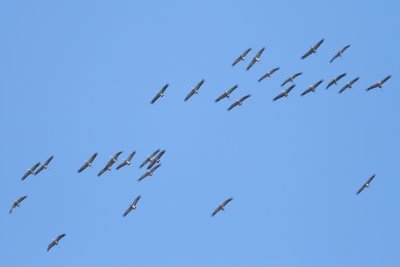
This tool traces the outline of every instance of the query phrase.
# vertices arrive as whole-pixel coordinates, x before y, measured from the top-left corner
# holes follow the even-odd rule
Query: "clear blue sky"
[[[0,101],[2,177],[0,181],[0,266],[16,266],[321,266],[400,266],[399,166],[400,132],[399,43],[398,1],[187,1],[19,1],[0,2]],[[161,166],[153,177],[137,182],[143,171],[137,166],[156,148],[166,149]],[[122,159],[135,149],[134,166],[96,176],[110,156],[123,149]],[[215,97],[235,84],[240,84],[232,98],[253,95],[241,106],[227,113],[231,99],[214,104]],[[245,71],[246,63],[231,67],[233,61],[245,48],[252,47],[249,59],[264,45],[267,49],[250,71]],[[273,103],[283,80],[297,71],[303,71],[289,97]],[[325,91],[326,82],[343,72],[348,72],[341,84],[357,76],[361,78],[353,88],[339,95],[340,85]],[[20,182],[21,175],[37,161],[44,161],[51,155],[55,156],[47,171]],[[78,175],[77,170],[94,151],[100,153],[92,168]],[[321,38],[326,38],[317,54],[300,61],[300,56]],[[365,88],[391,73],[392,77],[382,89],[366,92]],[[224,211],[211,219],[210,214],[219,203],[229,197],[235,198]],[[204,78],[206,83],[186,104],[183,100],[191,87]],[[167,81],[170,85],[164,97],[154,105],[149,104],[152,97]],[[136,210],[123,219],[122,213],[139,193],[142,197]],[[325,80],[316,93],[300,97],[300,93],[320,79]],[[61,232],[67,235],[50,253],[46,252],[47,244]],[[369,188],[356,197],[355,192],[374,172],[377,176]],[[24,194],[29,196],[11,216],[8,211],[13,201]],[[330,59],[341,47],[351,44],[344,57],[329,65]],[[281,67],[272,77],[258,84],[257,79],[272,67]]]

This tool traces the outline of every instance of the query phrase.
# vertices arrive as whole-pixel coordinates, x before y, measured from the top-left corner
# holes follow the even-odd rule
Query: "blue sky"
[[[359,2],[284,1],[21,1],[0,2],[0,99],[2,178],[0,182],[1,266],[373,266],[400,266],[400,234],[398,208],[400,129],[398,122],[400,94],[398,89],[399,36],[398,3],[394,1]],[[166,150],[161,166],[153,177],[137,182],[144,170],[137,168],[145,157],[158,148]],[[133,166],[95,176],[111,156],[122,149],[121,160],[136,149]],[[253,95],[242,105],[227,113],[231,100],[224,100],[216,104],[213,99],[235,84],[240,84],[232,99],[248,94]],[[273,103],[272,98],[281,92],[280,83],[298,70],[303,72],[288,98]],[[326,90],[326,83],[342,72],[348,73],[339,85],[357,76],[361,78],[353,88],[339,95],[340,85]],[[37,161],[44,161],[51,155],[55,156],[47,171],[20,182],[21,175]],[[76,170],[95,152],[99,153],[93,168],[77,175]],[[304,60],[299,57],[321,38],[326,38],[316,54]],[[250,71],[244,71],[249,59],[264,45],[267,49]],[[229,197],[235,198],[224,211],[211,219],[210,214],[219,203]],[[232,61],[249,46],[253,48],[246,62],[231,68]],[[185,103],[183,99],[192,87],[202,79],[206,80],[199,93]],[[154,105],[148,104],[155,94],[167,81],[170,85],[165,96]],[[365,92],[367,87],[389,74],[393,76],[381,89]],[[121,215],[137,195],[142,196],[137,209],[124,219]],[[46,252],[47,244],[61,232],[67,235],[50,253]],[[377,176],[369,188],[356,197],[355,192],[374,172]],[[325,80],[315,93],[300,97],[300,93],[320,79]],[[29,196],[11,216],[8,211],[13,201],[24,194]],[[329,65],[329,59],[346,44],[352,44],[343,57]],[[258,77],[274,67],[282,68],[271,77],[258,84]]]

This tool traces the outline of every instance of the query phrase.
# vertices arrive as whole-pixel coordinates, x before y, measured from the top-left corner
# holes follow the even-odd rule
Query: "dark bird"
[[[317,50],[324,41],[324,39],[321,39],[321,40],[307,51],[301,58],[302,59],[304,59],[310,55],[316,53]]]
[[[140,166],[140,168],[141,168],[149,162],[153,161],[156,154],[159,153],[160,149],[157,149],[157,150],[153,152],[150,156],[148,156],[145,160]]]
[[[292,85],[284,91],[278,95],[272,100],[275,101],[283,97],[288,97],[289,92],[296,86],[294,84]]]
[[[357,192],[356,194],[359,195],[357,194],[361,193],[364,189],[369,187],[371,182],[375,177],[377,175],[373,174],[368,180],[369,181],[365,182]]]
[[[383,79],[384,80],[379,81],[376,83],[367,88],[366,91],[368,91],[375,88],[382,88],[383,84],[389,79],[391,78],[391,75],[388,76]]]
[[[236,100],[233,104],[231,104],[227,110],[229,111],[233,109],[235,107],[239,105],[239,106],[242,105],[242,104],[244,101],[245,100],[251,96],[250,94],[248,95],[246,95],[241,98]]]
[[[166,84],[162,87],[162,88],[153,98],[150,103],[153,104],[161,97],[163,97],[166,90],[169,85],[168,83]]]
[[[235,60],[232,65],[232,67],[234,66],[241,61],[244,61],[247,54],[250,52],[252,48],[249,48],[246,50],[236,59]]]
[[[58,245],[59,242],[64,236],[65,238],[65,234],[62,234],[58,235],[48,246],[47,251],[48,253],[50,249],[55,246]]]
[[[260,82],[264,79],[268,77],[272,77],[270,76],[275,72],[281,68],[277,67],[275,68],[274,68],[269,71],[259,78],[258,82]]]
[[[29,169],[27,171],[22,177],[21,180],[25,180],[29,175],[34,173],[35,169],[40,165],[40,162],[38,162]]]
[[[322,79],[316,83],[315,84],[311,86],[302,93],[301,92],[301,96],[303,96],[309,93],[310,92],[315,92],[316,88],[324,81]]]
[[[265,47],[264,47],[255,55],[257,56],[253,57],[252,61],[251,61],[246,69],[247,70],[249,70],[257,61],[258,63],[262,54],[265,49]]]
[[[14,202],[9,211],[10,215],[12,212],[15,208],[20,206],[21,202],[27,198],[28,196],[26,195],[24,196],[23,196],[19,198]]]
[[[237,85],[234,86],[228,90],[226,91],[215,100],[215,102],[218,102],[226,97],[227,98],[229,98],[231,93],[239,86]]]
[[[39,167],[34,174],[35,175],[36,175],[42,171],[42,170],[47,169],[50,162],[51,162],[54,157],[53,154],[51,157],[46,160],[46,162]]]
[[[346,50],[350,47],[350,45],[346,45],[345,47],[340,50],[334,55],[330,61],[331,64],[336,58],[341,57]]]
[[[161,163],[156,165],[151,169],[146,171],[146,173],[141,176],[138,180],[139,181],[140,181],[147,177],[148,176],[152,176],[155,170],[161,166]]]
[[[191,90],[185,98],[184,101],[186,101],[190,99],[194,94],[198,94],[198,92],[200,88],[205,81],[203,78],[196,86],[192,89]]]
[[[108,170],[109,171],[111,171],[111,168],[114,163],[118,160],[118,158],[122,152],[123,151],[120,151],[116,153],[108,162],[103,169],[99,172],[97,176],[101,176],[104,172]]]
[[[155,156],[154,160],[152,160],[147,168],[147,169],[151,169],[155,164],[160,162],[160,158],[163,156],[166,151],[164,150],[163,150]]]
[[[95,153],[90,157],[88,161],[85,161],[85,162],[80,168],[78,171],[78,173],[80,173],[88,167],[92,167],[92,164],[95,158],[96,158],[98,154],[97,152]]]
[[[126,159],[120,164],[116,167],[117,170],[127,165],[129,165],[127,166],[131,165],[131,161],[136,152],[137,151],[133,151],[128,157],[127,159]]]
[[[327,89],[334,84],[337,85],[337,82],[342,78],[348,74],[345,73],[343,73],[341,74],[331,81],[329,82],[326,88]]]
[[[136,197],[132,203],[125,212],[124,211],[123,217],[126,217],[131,211],[136,209],[137,204],[141,197],[140,195]]]
[[[234,199],[232,198],[228,198],[230,199],[227,199],[223,202],[215,209],[211,215],[211,216],[215,216],[218,212],[222,210],[223,211],[225,210],[225,206],[231,201]]]
[[[353,84],[359,80],[359,77],[357,77],[355,78],[349,82],[344,85],[340,90],[339,93],[341,93],[347,89],[348,88],[352,88]]]
[[[291,76],[284,81],[281,85],[281,87],[285,85],[286,83],[290,82],[294,82],[294,79],[299,76],[302,75],[302,72],[297,72],[299,73],[296,73]]]

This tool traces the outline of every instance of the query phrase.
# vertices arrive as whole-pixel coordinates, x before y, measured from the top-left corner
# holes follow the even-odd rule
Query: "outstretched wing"
[[[126,217],[133,209],[134,208],[130,205],[126,211],[124,212],[123,217]]]
[[[227,110],[230,111],[231,110],[238,105],[238,103],[240,102],[236,101],[234,103],[229,106]]]
[[[161,94],[159,93],[157,93],[150,102],[152,104],[153,104],[160,98]]]
[[[283,92],[281,93],[274,98],[273,101],[275,101],[285,96],[285,92]]]
[[[161,166],[161,163],[156,165],[148,171],[151,173],[155,173],[153,172]]]
[[[370,184],[373,179],[374,179],[376,175],[374,174],[368,179],[369,180],[365,183]]]
[[[247,94],[249,95],[246,95],[239,99],[241,100],[238,101],[243,102],[244,101],[251,96],[251,94]]]
[[[315,45],[314,45],[313,49],[316,50],[317,50],[324,41],[324,39],[322,39]]]
[[[352,85],[359,80],[359,77],[357,77],[351,81],[350,84],[351,85]]]
[[[359,189],[356,194],[358,195],[359,194],[366,188],[366,184],[363,184]]]
[[[262,82],[261,81],[269,76],[270,76],[270,72],[268,72],[266,73],[259,78],[258,81],[258,82]]]
[[[47,251],[48,253],[50,249],[54,246],[55,246],[56,242],[54,241],[52,241],[48,246]]]
[[[253,58],[247,67],[246,70],[248,70],[255,64],[256,60],[257,59]]]
[[[368,91],[372,89],[377,88],[379,87],[379,83],[376,83],[372,85],[367,88],[366,91]]]
[[[290,81],[291,81],[291,77],[287,78],[281,85],[281,87],[282,87]]]
[[[59,242],[64,236],[65,238],[65,234],[61,234],[56,238],[56,242]]]
[[[194,95],[195,91],[193,88],[187,95],[184,100],[186,102],[187,101]]]
[[[97,175],[99,178],[106,170],[107,172],[109,165],[108,167],[108,163]]]
[[[43,169],[44,171],[45,165],[41,165],[36,171],[34,174],[35,175],[36,175],[42,171]]]
[[[331,64],[336,58],[340,56],[340,52],[337,52],[332,58],[330,61]]]
[[[385,83],[385,82],[391,78],[391,75],[388,76],[384,78],[384,79],[380,81],[381,85]]]
[[[225,92],[216,99],[215,100],[216,103],[228,96],[228,94],[229,93]]]
[[[212,212],[211,216],[215,216],[222,208],[221,205],[219,206]]]
[[[264,51],[265,49],[265,47],[262,47],[256,55],[256,59],[257,57],[259,59]]]
[[[303,96],[307,94],[313,90],[313,87],[312,86],[310,87],[303,92],[302,91],[301,96]]]
[[[89,166],[89,163],[87,162],[85,162],[80,168],[78,171],[78,173],[80,173],[84,170]]]
[[[113,157],[113,159],[118,160],[118,158],[122,153],[122,151],[120,151],[116,153]]]
[[[299,76],[302,75],[302,72],[297,72],[299,73],[295,73],[294,76],[293,74],[291,78],[294,79]]]
[[[243,52],[241,56],[244,58],[245,56],[246,58],[246,55],[250,52],[252,48],[249,48],[247,49]]]
[[[127,165],[127,161],[125,161],[123,162],[116,167],[116,170],[118,170],[123,167]]]
[[[327,89],[334,84],[336,80],[334,78],[333,80],[329,82],[326,88]]]
[[[313,85],[313,89],[315,90],[323,81],[323,79],[321,79],[321,80],[317,82]]]
[[[141,197],[140,195],[136,197],[132,204],[134,206],[136,206]]]
[[[30,168],[27,172],[25,172],[21,179],[21,180],[25,180],[30,174],[34,173],[35,169],[40,165],[40,162],[37,163]]]
[[[90,163],[92,163],[97,156],[99,154],[97,152],[93,154],[88,161]]]
[[[232,64],[232,68],[234,66],[241,61],[241,56],[239,56],[239,57],[235,59],[235,60]]]
[[[339,90],[339,94],[346,90],[348,87],[349,89],[349,84],[348,83],[346,84]]]
[[[137,180],[139,181],[143,180],[145,178],[150,175],[150,171],[148,170],[147,169],[146,173],[145,173]]]
[[[292,85],[288,88],[285,90],[285,94],[289,94],[291,90],[296,86],[294,84]]]
[[[232,202],[233,198],[228,198],[230,199],[227,199],[221,204],[224,208],[231,200]]]
[[[312,54],[313,50],[314,49],[309,49],[301,58],[301,59],[305,59],[306,58],[310,55]]]
[[[162,157],[165,152],[165,150],[164,150],[159,153],[157,155],[154,159],[149,165],[147,168],[147,169],[151,169],[155,164],[159,162],[160,158]]]

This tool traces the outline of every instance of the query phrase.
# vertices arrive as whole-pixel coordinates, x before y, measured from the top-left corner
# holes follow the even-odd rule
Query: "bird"
[[[241,61],[244,61],[246,56],[251,50],[253,48],[249,48],[247,49],[236,59],[235,60],[232,65],[232,67],[234,66]]]
[[[284,91],[278,95],[272,100],[275,101],[283,97],[288,97],[289,92],[296,86],[294,84],[292,85]]]
[[[322,79],[316,83],[315,84],[311,86],[303,92],[302,91],[301,96],[303,96],[307,94],[312,91],[313,92],[315,92],[316,88],[324,81]]]
[[[340,89],[339,94],[341,93],[348,88],[352,88],[353,84],[359,80],[359,77],[357,77],[355,78],[349,82],[347,83]]]
[[[164,85],[161,89],[153,98],[150,103],[153,104],[161,97],[163,97],[166,90],[169,85],[168,83]]]
[[[184,100],[185,102],[191,98],[194,94],[198,94],[198,92],[200,88],[205,81],[203,78],[195,87],[191,89],[191,90],[187,95]]]
[[[40,162],[38,162],[25,172],[21,179],[22,181],[26,179],[29,175],[34,173],[35,169],[40,165]]]
[[[17,207],[19,207],[22,201],[24,200],[29,196],[25,195],[21,197],[16,200],[11,207],[9,211],[10,215],[11,214],[13,210]]]
[[[166,151],[164,150],[163,150],[155,156],[154,160],[151,161],[147,168],[147,169],[151,169],[155,164],[160,162],[160,159]]]
[[[127,166],[131,165],[131,161],[136,152],[137,151],[133,151],[128,157],[127,159],[126,159],[120,164],[116,167],[117,170],[127,165],[129,165]]]
[[[392,77],[391,76],[391,75],[388,76],[383,79],[384,80],[379,81],[376,83],[367,88],[366,91],[368,91],[375,88],[382,88],[383,84]]]
[[[153,152],[150,156],[148,156],[145,160],[140,166],[140,168],[141,168],[149,162],[153,161],[156,154],[159,153],[160,149],[157,149],[157,150]]]
[[[321,39],[321,40],[308,50],[301,58],[302,59],[304,59],[310,55],[316,53],[317,50],[324,41],[324,39]]]
[[[239,105],[243,105],[242,104],[244,101],[245,100],[251,96],[250,94],[243,96],[242,98],[238,99],[232,104],[229,106],[227,110],[229,111],[233,109],[235,107]]]
[[[225,210],[225,206],[231,201],[233,200],[233,198],[229,198],[227,199],[223,202],[212,212],[211,216],[215,216],[218,212],[222,210],[223,211]]]
[[[363,184],[359,189],[356,194],[359,195],[357,194],[361,193],[364,189],[369,187],[371,182],[375,177],[377,175],[373,174],[368,180],[368,181]]]
[[[161,166],[161,163],[156,165],[151,169],[146,171],[146,173],[141,176],[138,180],[139,181],[140,181],[147,177],[148,176],[152,176],[155,170]]]
[[[341,74],[328,83],[327,87],[325,88],[327,89],[334,84],[337,85],[337,82],[342,78],[347,75],[347,73],[343,73]]]
[[[253,58],[247,67],[246,70],[249,70],[257,61],[258,63],[262,54],[265,49],[265,47],[262,47],[256,55],[254,58],[253,56]]]
[[[97,152],[95,153],[90,157],[88,161],[85,161],[85,162],[80,168],[77,172],[80,173],[88,167],[92,167],[92,164],[95,158],[96,158],[98,154]]]
[[[281,85],[282,88],[286,83],[291,82],[293,82],[295,78],[303,74],[301,73],[303,72],[300,72],[296,73],[291,76],[284,81]]]
[[[54,157],[53,154],[51,157],[46,160],[46,162],[39,167],[34,174],[35,176],[43,170],[48,168],[49,163],[51,162]]]
[[[55,246],[58,245],[59,241],[64,237],[65,237],[65,234],[64,233],[59,235],[48,245],[47,251],[48,253],[50,249]]]
[[[123,151],[120,151],[116,153],[108,162],[103,169],[99,172],[97,176],[101,176],[104,172],[108,170],[109,171],[111,171],[111,168],[113,164],[117,161],[119,156],[122,152]]]
[[[334,55],[330,61],[331,64],[336,58],[341,57],[346,50],[351,46],[349,45],[347,45],[341,49]]]
[[[123,217],[126,217],[131,211],[136,209],[137,204],[141,197],[140,195],[136,197],[133,202],[129,205],[128,209],[124,212]]]
[[[281,68],[279,67],[275,67],[277,68],[274,68],[269,71],[259,78],[258,82],[260,82],[264,79],[268,77],[272,77],[270,76],[275,72]]]
[[[230,94],[238,87],[238,85],[234,85],[233,87],[226,91],[215,100],[216,104],[218,102],[226,97],[226,98],[230,98]]]

